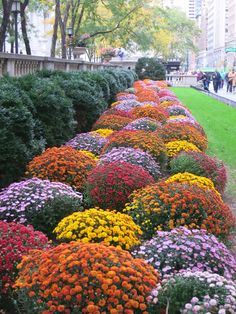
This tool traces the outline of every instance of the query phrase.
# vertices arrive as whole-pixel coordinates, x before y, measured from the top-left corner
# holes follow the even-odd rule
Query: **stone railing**
[[[175,74],[171,75],[172,74],[167,74],[166,76],[166,80],[170,82],[173,86],[186,87],[195,86],[197,83],[197,77],[193,75],[179,75]]]
[[[17,77],[35,72],[35,71],[44,69],[55,70],[68,71],[87,70],[91,71],[99,69],[112,68],[120,67],[121,66],[109,64],[88,62],[81,60],[71,60],[55,58],[48,57],[32,56],[17,54],[19,55],[7,53],[0,53],[0,76],[7,74],[11,76],[15,76]]]

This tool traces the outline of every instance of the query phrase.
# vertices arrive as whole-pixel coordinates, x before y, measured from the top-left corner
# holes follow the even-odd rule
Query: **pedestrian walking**
[[[225,77],[225,80],[227,88],[227,92],[229,92],[230,87],[229,80],[229,72],[228,72]]]
[[[236,78],[234,69],[232,69],[228,74],[228,80],[229,88],[227,88],[227,92],[228,91],[232,93],[233,91],[233,86],[235,86],[235,84]]]
[[[223,70],[221,73],[220,71],[221,78],[220,87],[218,88],[223,89],[224,85],[225,78],[226,74]]]
[[[205,91],[209,92],[209,88],[210,80],[209,76],[205,73],[204,72],[202,78],[203,86]]]
[[[220,85],[221,83],[221,76],[220,74],[216,69],[212,76],[213,83],[213,87],[216,94],[217,93]]]

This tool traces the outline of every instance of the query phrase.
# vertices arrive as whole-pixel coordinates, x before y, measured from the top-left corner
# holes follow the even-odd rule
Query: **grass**
[[[206,153],[211,156],[214,156],[223,161],[227,167],[228,173],[228,183],[226,193],[226,198],[236,210],[236,108],[231,107],[219,101],[190,88],[171,88],[176,94],[183,104],[189,108],[196,119],[202,126],[207,134],[209,145],[208,149]]]

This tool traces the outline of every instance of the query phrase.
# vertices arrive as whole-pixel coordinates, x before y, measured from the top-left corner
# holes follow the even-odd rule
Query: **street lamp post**
[[[69,38],[69,59],[71,59],[71,46],[72,42],[73,30],[71,26],[67,28],[67,34]]]
[[[17,16],[20,11],[20,0],[14,0],[12,4],[12,6],[11,10],[14,15],[15,29],[15,53],[18,54],[18,29]]]

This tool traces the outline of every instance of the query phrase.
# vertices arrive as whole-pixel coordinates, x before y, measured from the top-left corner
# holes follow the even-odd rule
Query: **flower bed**
[[[10,223],[0,221],[0,301],[4,296],[5,294],[9,293],[12,288],[18,272],[17,268],[17,264],[21,261],[22,256],[28,254],[30,250],[35,249],[41,249],[49,247],[47,237],[43,233],[36,231],[30,226],[26,226],[12,222]]]
[[[159,104],[160,102],[158,92],[150,88],[149,89],[145,88],[146,89],[141,90],[136,93],[137,99],[137,100],[141,102],[146,101],[153,101]]]
[[[93,130],[104,128],[107,128],[115,130],[119,130],[121,129],[132,121],[130,118],[125,117],[117,115],[102,115],[96,122],[93,126]]]
[[[158,281],[158,276],[154,269],[142,260],[133,258],[128,252],[112,246],[108,247],[103,244],[81,243],[77,241],[66,244],[62,244],[45,252],[34,252],[23,259],[19,269],[19,277],[16,283],[17,293],[20,297],[22,305],[26,308],[34,308],[36,313],[69,313],[76,308],[76,312],[81,313],[121,313],[133,313],[136,311],[140,313],[145,313],[147,307],[147,303],[146,299]]]
[[[174,182],[185,183],[191,185],[191,184],[195,184],[201,187],[202,188],[211,189],[220,196],[220,194],[215,189],[214,184],[211,180],[207,178],[202,176],[198,176],[191,173],[185,172],[183,173],[178,173],[170,177],[165,181],[168,183]]]
[[[236,283],[219,275],[206,272],[197,271],[199,272],[184,272],[176,275],[168,280],[164,281],[162,286],[159,284],[155,290],[153,290],[149,299],[152,304],[149,309],[149,314],[156,314],[162,309],[166,309],[168,306],[169,313],[174,314],[183,313],[183,314],[206,313],[214,313],[223,314],[236,312]],[[168,299],[171,294],[171,300]]]
[[[156,184],[148,186],[135,192],[130,196],[131,202],[126,204],[125,213],[128,213],[141,228],[145,238],[149,239],[155,234],[156,230],[165,231],[181,226],[187,226],[191,229],[196,228],[200,228],[205,229],[219,237],[225,239],[228,235],[235,225],[235,219],[228,206],[224,204],[220,196],[212,190],[208,190],[195,185],[190,185],[179,183],[160,182]]]
[[[113,107],[109,109],[104,112],[103,112],[102,116],[107,115],[116,115],[132,119],[133,118],[131,112],[123,110],[117,108],[115,107],[117,106]]]
[[[169,157],[173,157],[177,155],[178,153],[182,152],[186,152],[193,151],[200,152],[199,148],[195,145],[192,143],[185,140],[180,140],[182,141],[173,141],[166,143],[167,156]]]
[[[77,150],[84,150],[89,151],[96,155],[98,155],[100,154],[103,147],[107,141],[105,138],[97,133],[88,132],[90,133],[84,133],[78,134],[64,145],[69,146]]]
[[[113,148],[112,150],[105,154],[101,156],[98,165],[104,165],[116,161],[130,163],[130,164],[143,167],[144,170],[148,171],[151,176],[156,180],[161,177],[160,167],[159,165],[150,154],[146,152],[139,149],[121,147],[119,148]]]
[[[57,239],[63,241],[80,240],[85,243],[90,242],[96,243],[105,242],[111,245],[119,247],[124,249],[129,250],[134,246],[139,244],[140,242],[139,238],[142,233],[140,227],[136,225],[131,217],[125,214],[113,211],[104,210],[97,208],[91,208],[83,212],[77,212],[62,219],[54,230],[57,235]]]
[[[144,118],[140,118],[133,121],[123,128],[125,130],[139,130],[150,131],[152,132],[156,130],[161,128],[161,125],[157,120],[145,117]]]
[[[28,165],[26,174],[30,177],[37,177],[41,179],[47,179],[52,181],[61,182],[69,185],[81,191],[84,187],[88,173],[96,164],[94,160],[86,155],[68,146],[64,146],[59,148],[55,147],[48,149],[40,155],[34,158]]]
[[[184,140],[190,142],[195,145],[201,150],[203,151],[207,149],[207,145],[208,145],[206,137],[202,135],[195,125],[191,124],[183,123],[169,123],[164,125],[163,125],[162,129],[158,133],[161,137],[165,143],[173,141],[182,141]]]
[[[81,193],[73,191],[71,187],[62,183],[56,182],[51,182],[48,180],[42,180],[37,178],[33,178],[18,183],[14,183],[0,192],[0,220],[16,222],[33,225],[36,230],[42,231],[50,237],[51,232],[56,225],[63,217],[81,209],[82,198],[83,198]]]
[[[166,149],[164,144],[161,138],[157,136],[154,132],[150,133],[145,131],[134,131],[124,130],[111,135],[108,142],[103,149],[103,153],[109,152],[112,148],[127,147],[138,148],[145,151],[149,153],[158,161],[163,164],[166,159]]]
[[[140,166],[133,165],[129,163],[116,161],[118,162],[114,162],[96,167],[92,170],[87,179],[87,193],[89,201],[92,205],[98,206],[102,208],[106,208],[120,210],[123,208],[128,199],[128,196],[135,190],[145,186],[148,184],[154,183],[154,180],[152,176]]]
[[[27,253],[19,265],[20,272],[13,295],[23,312],[32,312],[43,314],[58,313],[127,314],[162,314],[167,313],[173,314],[214,313],[223,314],[234,313],[236,309],[236,286],[225,278],[235,278],[236,262],[231,253],[219,239],[228,243],[228,237],[236,225],[236,220],[218,192],[223,192],[227,180],[224,165],[201,152],[207,150],[207,136],[203,129],[190,112],[167,87],[167,83],[148,79],[134,82],[133,87],[117,94],[106,83],[108,73],[102,89],[112,99],[118,99],[100,117],[95,123],[92,132],[78,134],[62,147],[48,149],[30,162],[27,168],[27,176],[35,178],[14,184],[0,193],[0,219],[19,221],[32,224],[59,242],[68,242],[45,251],[40,250]],[[128,86],[129,77],[124,80],[118,73],[111,77]],[[72,187],[84,193],[84,212],[81,207],[82,195],[73,191]],[[147,261],[135,259],[125,250],[133,250],[133,256],[143,258]],[[162,284],[154,268],[161,273]],[[162,176],[165,180],[156,183]],[[221,274],[223,278],[209,272]]]
[[[145,242],[137,249],[132,251],[132,255],[136,258],[143,258],[159,272],[164,277],[167,275],[177,273],[182,270],[203,271],[209,271],[223,276],[227,278],[235,278],[236,272],[236,261],[234,257],[227,247],[222,243],[213,235],[208,233],[202,229],[198,230],[196,229],[190,230],[182,226],[181,228],[172,230],[168,232],[158,231],[151,240]]]
[[[217,160],[206,155],[205,153],[201,152],[187,151],[189,152],[182,152],[175,157],[170,161],[170,172],[173,174],[184,172],[188,172],[192,173],[196,175],[203,176],[210,178],[213,182],[217,190],[221,193],[223,193],[225,189],[227,179],[225,166],[224,166],[223,162]]]
[[[130,112],[133,108],[142,106],[141,102],[140,102],[136,100],[130,99],[131,100],[119,101],[114,107],[112,104],[112,108],[115,108],[116,110],[120,110],[128,112]]]
[[[165,123],[169,115],[168,112],[163,109],[158,108],[150,105],[144,105],[146,106],[134,108],[131,112],[133,117],[137,119],[140,118],[146,117],[151,118],[158,121],[158,122]]]

